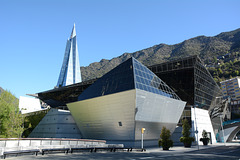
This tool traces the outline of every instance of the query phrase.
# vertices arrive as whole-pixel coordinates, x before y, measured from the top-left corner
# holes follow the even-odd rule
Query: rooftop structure
[[[69,85],[81,82],[81,75],[80,68],[78,51],[76,35],[75,24],[74,24],[70,38],[67,41],[64,58],[57,85],[57,87],[60,87]]]
[[[211,112],[218,102],[219,98],[223,95],[219,87],[214,80],[211,75],[204,66],[198,56],[191,56],[184,58],[180,59],[151,66],[148,67],[149,69],[170,86],[173,90],[182,100],[187,102],[187,105],[193,106],[197,106],[199,108],[205,109]],[[57,107],[57,103],[67,106],[66,105],[67,102],[72,102],[77,100],[77,96],[89,86],[97,80],[95,79],[83,82],[68,86],[68,87],[59,88],[44,92],[38,93],[42,100],[47,101],[48,104],[54,107]],[[218,100],[215,98],[218,97]]]
[[[65,108],[67,103],[73,102],[78,100],[78,96],[87,88],[94,83],[97,79],[94,79],[90,80],[74,84],[58,88],[54,88],[54,89],[38,93],[36,97],[38,97],[43,101],[49,105],[53,108]]]

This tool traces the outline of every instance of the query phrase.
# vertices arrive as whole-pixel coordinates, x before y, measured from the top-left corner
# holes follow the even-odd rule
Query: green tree
[[[236,58],[235,58],[234,59],[233,63],[235,63],[239,60]]]
[[[10,93],[12,92],[6,91],[2,91],[0,95],[0,137],[3,138],[17,138],[21,137],[21,135],[24,129],[23,128],[23,116],[19,112],[18,103],[19,103],[17,98]]]
[[[182,123],[183,123],[182,128],[183,126],[182,133],[183,137],[189,137],[190,135],[190,131],[191,127],[187,119],[184,119]]]
[[[233,75],[236,76],[240,75],[239,74],[239,71],[237,70],[235,70]]]
[[[213,57],[213,60],[216,65],[217,62],[217,58],[215,57]]]
[[[220,76],[221,74],[222,76],[223,72],[221,69],[222,68],[218,68],[218,72]]]
[[[42,119],[47,113],[50,110],[43,110],[43,111],[31,114],[28,114],[28,115],[24,117],[24,131],[22,135],[23,138],[25,138],[29,136],[30,134],[39,123]]]

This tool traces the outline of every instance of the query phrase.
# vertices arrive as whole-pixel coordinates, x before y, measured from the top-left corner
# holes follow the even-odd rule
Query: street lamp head
[[[144,133],[145,129],[146,128],[142,128],[141,131],[142,135]]]

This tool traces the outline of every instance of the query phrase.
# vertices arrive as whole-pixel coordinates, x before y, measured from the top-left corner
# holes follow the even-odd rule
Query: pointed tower
[[[57,85],[57,87],[60,87],[70,85],[72,84],[81,82],[81,76],[79,60],[78,52],[76,35],[75,24],[74,24],[70,38],[67,41],[64,58]]]

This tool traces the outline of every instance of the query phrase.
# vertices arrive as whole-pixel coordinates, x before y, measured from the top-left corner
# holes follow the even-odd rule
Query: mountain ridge
[[[2,92],[4,91],[4,89],[0,87],[0,95],[1,93]]]
[[[240,50],[240,28],[235,30],[227,32],[223,32],[215,36],[205,36],[203,35],[188,39],[176,44],[170,45],[162,43],[131,53],[123,53],[122,55],[113,58],[109,60],[103,59],[99,62],[95,62],[90,64],[89,66],[81,67],[82,78],[84,81],[95,78],[100,77],[118,65],[126,60],[131,57],[135,58],[145,65],[148,66],[184,57],[193,55],[197,55],[201,58],[203,62],[207,63],[213,61],[214,57],[222,56],[228,53],[239,52]]]

